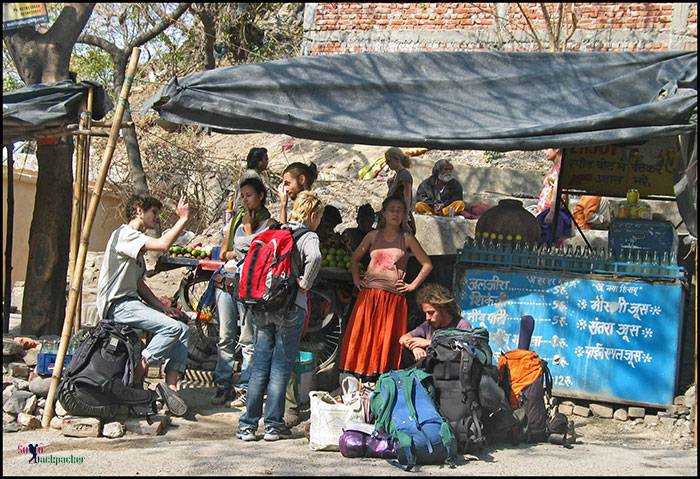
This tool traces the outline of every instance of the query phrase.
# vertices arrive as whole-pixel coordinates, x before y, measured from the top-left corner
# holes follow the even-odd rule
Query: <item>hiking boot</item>
[[[181,417],[185,415],[187,411],[187,405],[178,393],[163,383],[158,383],[156,389],[161,398],[165,403],[169,411],[175,416]]]
[[[255,429],[251,428],[241,427],[235,436],[242,441],[250,442],[248,441],[257,441],[258,439],[256,435]]]
[[[227,402],[235,399],[235,392],[230,387],[222,386],[217,386],[217,388],[214,396],[212,397],[211,402],[212,405],[222,405]]]
[[[247,403],[247,395],[245,389],[238,397],[229,403],[229,407],[232,408],[242,408],[246,407]]]
[[[263,439],[266,441],[276,441],[282,439],[289,439],[293,437],[292,431],[287,427],[273,427],[265,426],[265,433]]]

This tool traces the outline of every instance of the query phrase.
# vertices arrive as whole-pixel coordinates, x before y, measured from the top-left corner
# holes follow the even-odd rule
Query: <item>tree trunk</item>
[[[35,206],[29,236],[29,253],[22,309],[21,333],[28,335],[59,334],[64,319],[66,300],[66,279],[68,264],[72,202],[72,185],[73,177],[71,160],[73,151],[73,138],[68,136],[56,145],[38,145],[37,156],[39,167],[36,187]]]
[[[141,159],[139,146],[135,128],[123,128],[121,131],[125,144],[132,179],[134,186],[135,193],[141,195],[145,195],[149,194],[149,190],[146,177]],[[127,101],[126,109],[124,113],[123,122],[128,122],[132,120],[129,110],[129,105]]]
[[[214,47],[216,39],[216,16],[218,7],[217,4],[203,4],[200,9],[196,12],[202,24],[204,32],[204,69],[209,70],[214,69],[216,66],[214,52]]]

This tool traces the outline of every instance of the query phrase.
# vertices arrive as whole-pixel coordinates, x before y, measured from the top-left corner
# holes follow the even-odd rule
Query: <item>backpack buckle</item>
[[[118,338],[114,336],[110,336],[110,339],[108,344],[106,348],[107,351],[113,354],[115,353],[119,344],[119,338]]]

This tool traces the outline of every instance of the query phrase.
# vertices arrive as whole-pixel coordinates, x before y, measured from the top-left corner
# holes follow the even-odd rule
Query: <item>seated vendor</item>
[[[435,283],[428,283],[417,292],[416,301],[420,306],[427,319],[417,327],[400,337],[399,343],[412,353],[414,362],[419,360],[426,356],[426,351],[431,342],[433,334],[437,329],[448,328],[455,328],[466,330],[473,328],[467,320],[462,319],[460,309],[450,291],[445,287]],[[409,357],[406,364],[408,368],[411,362]]]
[[[585,195],[580,198],[573,211],[573,217],[579,227],[584,230],[599,229],[607,229],[610,221],[610,202],[606,197]]]
[[[447,160],[443,159],[437,161],[433,167],[431,176],[421,182],[416,193],[416,213],[423,214],[445,216],[450,216],[450,209],[453,215],[459,215],[465,208],[465,204],[463,200],[463,192],[462,187],[458,180],[453,178],[454,166]]]
[[[320,224],[317,229],[316,232],[321,242],[322,242],[331,236],[336,226],[342,222],[342,218],[339,210],[335,207],[331,205],[326,205],[324,209]]]
[[[358,209],[356,219],[357,227],[352,228],[348,228],[343,231],[343,235],[349,243],[350,248],[353,252],[357,248],[366,234],[373,230],[376,214],[372,207],[369,203],[361,205]]]

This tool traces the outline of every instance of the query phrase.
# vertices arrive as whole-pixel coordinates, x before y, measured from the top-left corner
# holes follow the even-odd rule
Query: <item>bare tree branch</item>
[[[122,51],[116,45],[109,41],[90,34],[83,34],[78,38],[77,42],[93,46],[100,48],[104,50],[114,59],[121,55]]]
[[[558,13],[557,26],[555,34],[555,40],[557,44],[558,48],[560,46],[559,41],[560,41],[562,26],[562,21],[565,14],[564,11],[564,3],[559,3]]]
[[[568,42],[572,37],[577,29],[577,17],[572,7],[571,14],[571,18],[572,26],[571,30],[569,34],[565,39],[563,43],[563,49],[566,49],[566,46]]]
[[[546,4],[540,2],[540,5],[545,21],[546,30],[548,35],[550,44],[550,48],[553,52],[558,50],[558,46],[556,42],[556,37],[553,30],[551,18],[547,9]]]
[[[525,20],[531,32],[531,36],[533,37],[537,44],[540,51],[544,51],[544,47],[535,30],[528,16],[525,12],[521,4],[518,1],[517,5]]]
[[[161,33],[168,27],[176,22],[191,6],[191,2],[180,3],[174,12],[162,19],[160,23],[156,25],[150,30],[140,35],[130,42],[128,50],[130,50],[134,47],[140,46],[154,38]]]

